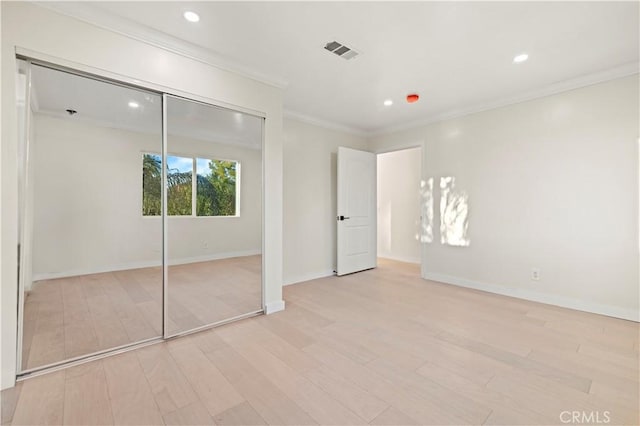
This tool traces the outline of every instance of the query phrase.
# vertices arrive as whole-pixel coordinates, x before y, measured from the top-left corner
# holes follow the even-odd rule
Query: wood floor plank
[[[130,425],[160,425],[164,424],[160,411],[155,401],[154,397],[135,352],[129,352],[104,359],[103,362],[108,388],[113,416],[115,424]]]
[[[371,421],[391,406],[386,402],[353,384],[346,380],[326,366],[322,366],[306,372],[306,377],[315,384],[329,394],[342,403],[367,422]]]
[[[264,350],[259,346],[248,343],[249,344],[233,346],[235,350],[246,359],[279,389],[311,416],[314,420],[320,424],[365,424],[365,420],[357,415],[336,399],[332,397],[305,377],[298,373],[277,357],[268,351]]]
[[[511,398],[509,394],[504,394],[488,389],[482,384],[476,383],[466,376],[465,370],[458,370],[455,365],[448,368],[443,367],[437,364],[427,363],[416,372],[463,396],[492,409],[491,413],[484,423],[511,424],[554,424],[558,419],[554,416],[545,416],[530,410],[520,402]]]
[[[204,353],[226,348],[229,347],[227,343],[222,340],[217,333],[215,329],[195,333],[187,338],[192,342]]]
[[[237,344],[241,345],[247,342],[255,343],[274,354],[297,372],[304,372],[319,365],[318,361],[286,340],[264,328],[256,321],[247,321],[228,325],[217,329],[217,335],[221,337],[228,345],[232,346]]]
[[[268,424],[277,425],[312,425],[317,424],[310,416],[259,372],[254,368],[238,353],[230,348],[207,353],[207,357],[221,370],[233,385]]]
[[[391,406],[375,418],[369,424],[373,425],[384,426],[411,425],[419,425],[419,423],[409,417],[401,411]]]
[[[640,399],[638,394],[639,392],[638,386],[629,390],[628,388],[621,386],[617,386],[602,382],[594,381],[591,386],[590,393],[591,395],[595,395],[604,401],[614,402],[633,411],[640,413]]]
[[[37,332],[33,337],[29,353],[28,360],[23,366],[24,370],[35,366],[41,366],[50,364],[62,360],[66,358],[65,349],[65,337],[63,326],[50,331]]]
[[[200,402],[188,381],[181,371],[173,358],[170,354],[166,345],[156,344],[141,349],[136,352],[138,359],[153,393],[156,402],[162,414],[173,412],[182,408]],[[188,414],[189,410],[177,414],[176,421],[184,414]]]
[[[452,390],[425,376],[412,372],[408,372],[389,362],[383,359],[379,359],[367,364],[367,368],[377,372],[382,376],[392,381],[398,382],[404,387],[422,398],[432,401],[445,408],[458,417],[464,419],[466,423],[475,424],[480,424],[485,421],[491,412],[491,408],[483,402],[473,398],[468,397],[455,390]]]
[[[524,405],[544,416],[560,416],[563,411],[578,411],[586,413],[605,410],[609,412],[612,424],[637,424],[638,412],[608,401],[597,399],[590,395],[565,387],[556,385],[552,382],[532,376],[527,373],[521,375],[515,374],[509,377],[497,375],[487,384],[487,388],[510,396]]]
[[[169,351],[181,371],[190,383],[195,392],[203,403],[212,417],[232,407],[244,402],[244,399],[236,389],[222,373],[194,343],[188,343],[177,346],[169,346]]]
[[[298,348],[302,348],[315,342],[315,338],[300,330],[297,326],[278,317],[277,317],[272,320],[266,321],[262,318],[257,320],[262,326],[284,339],[290,344]]]
[[[632,354],[613,350],[602,346],[589,343],[582,343],[577,351],[582,354],[588,355],[599,359],[603,361],[612,362],[637,373],[640,369],[640,354]]]
[[[65,384],[65,371],[58,371],[49,374],[33,378],[23,383],[19,398],[12,421],[11,425],[58,425],[63,423],[64,392]]]
[[[318,344],[314,344],[304,348],[304,351],[311,354],[324,364],[343,377],[382,400],[399,409],[413,419],[424,424],[463,424],[464,420],[434,403],[408,391],[400,384],[386,379],[375,372],[361,365],[331,349]]]
[[[216,415],[214,420],[217,425],[232,426],[245,426],[264,425],[266,424],[264,420],[247,401]]]
[[[532,415],[528,415],[528,413],[523,413],[523,410],[513,408],[509,406],[501,406],[494,408],[489,416],[482,425],[492,425],[511,426],[520,425],[524,426],[537,425],[552,425],[558,423],[559,419],[547,420],[540,420],[541,416],[537,413],[532,413]]]
[[[64,414],[63,421],[65,425],[109,425],[114,423],[109,397],[108,389],[102,361],[96,361],[66,370],[66,379],[64,397]]]
[[[629,370],[624,368],[620,365],[598,359],[590,356],[578,353],[569,353],[562,351],[545,351],[533,350],[528,356],[528,358],[547,365],[552,366],[577,375],[591,378],[592,382],[590,393],[596,383],[613,387],[626,394],[636,398],[640,396],[639,391],[639,376],[631,374]]]
[[[19,399],[22,387],[22,382],[18,382],[14,387],[10,388],[0,391],[0,403],[1,407],[0,416],[0,425],[6,425],[10,424],[13,418],[15,411],[17,403]]]
[[[586,393],[589,389],[592,381],[586,377],[582,377],[549,365],[539,363],[528,358],[510,353],[478,341],[462,338],[444,332],[440,337],[448,342],[470,350],[476,352],[481,353],[489,357],[522,370],[528,371],[535,375],[546,377]]]
[[[199,401],[189,404],[172,412],[164,414],[163,418],[166,425],[174,425],[178,426],[187,425],[212,425],[216,424],[208,412],[205,406]]]

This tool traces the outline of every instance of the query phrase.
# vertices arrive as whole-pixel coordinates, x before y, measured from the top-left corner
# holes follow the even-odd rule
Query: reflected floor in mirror
[[[23,349],[23,370],[30,369],[103,350],[162,336],[162,267],[151,267],[47,280],[35,282],[25,301]],[[261,255],[255,255],[173,266],[169,266],[169,315],[168,332],[173,334],[261,309]]]

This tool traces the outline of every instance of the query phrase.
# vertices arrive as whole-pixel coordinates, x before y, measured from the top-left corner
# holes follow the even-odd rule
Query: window
[[[239,201],[238,188],[240,165],[237,161],[186,157],[167,155],[167,210],[169,216],[239,216]],[[162,157],[158,154],[143,154],[143,201],[142,210],[143,216],[161,216],[161,172]]]

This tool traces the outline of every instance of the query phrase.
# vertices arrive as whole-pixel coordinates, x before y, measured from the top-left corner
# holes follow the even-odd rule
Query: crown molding
[[[389,134],[424,126],[438,122],[461,117],[481,112],[545,97],[608,81],[633,75],[640,72],[640,62],[633,62],[606,70],[551,84],[539,89],[524,92],[512,97],[507,97],[484,103],[477,104],[471,107],[453,110],[442,113],[429,116],[419,120],[416,120],[395,126],[391,126],[375,131],[367,132],[365,136],[370,137]]]
[[[281,89],[287,88],[288,83],[282,78],[261,73],[205,48],[169,35],[165,33],[102,9],[88,2],[59,2],[35,1],[36,5],[79,20],[101,28],[127,37],[189,58],[219,69],[237,74],[250,79]]]
[[[442,113],[431,115],[421,119],[412,121],[398,125],[385,127],[381,129],[372,131],[366,131],[353,127],[309,116],[290,110],[285,110],[284,117],[329,129],[341,131],[368,138],[412,129],[447,120],[458,118],[477,113],[549,96],[608,81],[640,73],[640,63],[632,62],[621,66],[548,85],[540,89],[524,92],[512,97],[507,97],[492,101],[478,104],[471,107],[452,110]]]
[[[354,135],[364,137],[368,137],[369,133],[357,128],[318,118],[307,115],[292,110],[284,109],[283,114],[284,118],[293,120],[313,125],[327,129],[344,132]]]

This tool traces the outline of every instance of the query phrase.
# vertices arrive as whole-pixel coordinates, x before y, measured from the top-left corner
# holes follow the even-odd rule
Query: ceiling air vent
[[[336,41],[333,41],[326,44],[324,48],[329,51],[340,57],[348,60],[356,57],[359,53],[352,49]]]

